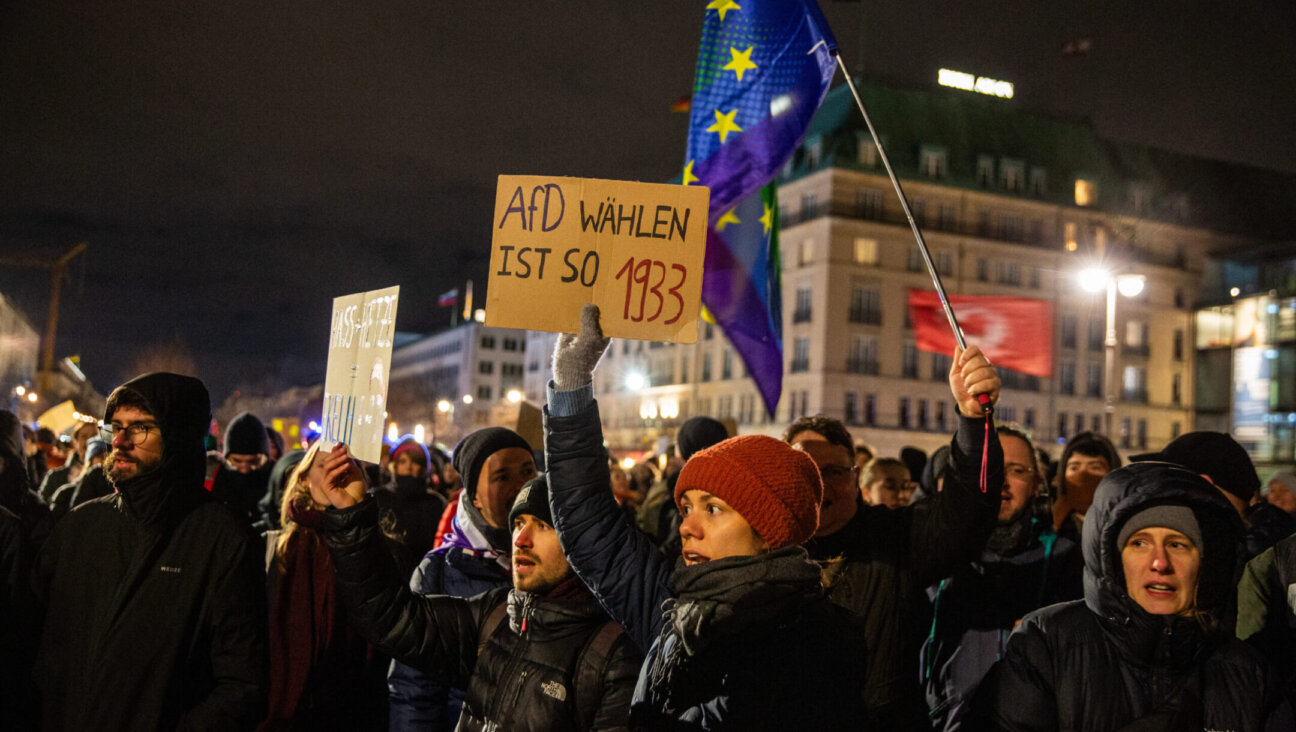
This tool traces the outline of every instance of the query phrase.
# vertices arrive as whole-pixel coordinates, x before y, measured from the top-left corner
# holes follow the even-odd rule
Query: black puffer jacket
[[[202,440],[211,418],[207,391],[198,379],[170,374],[150,374],[126,384],[144,397],[160,428],[164,448],[159,468],[117,483],[117,493],[84,504],[63,518],[36,559],[33,585],[46,610],[35,674],[42,697],[45,730],[251,729],[263,717],[268,684],[263,549],[241,518],[211,499],[203,487],[205,456]]]
[[[1009,640],[1005,656],[990,672],[976,700],[987,728],[1007,730],[1117,730],[1140,719],[1148,730],[1208,729],[1253,732],[1294,729],[1290,709],[1280,696],[1277,677],[1259,654],[1232,636],[1235,583],[1243,554],[1241,519],[1218,491],[1195,474],[1167,464],[1143,462],[1115,470],[1103,479],[1084,523],[1085,599],[1052,606],[1029,614]],[[1202,561],[1198,576],[1197,605],[1200,615],[1196,618],[1149,614],[1127,595],[1117,535],[1126,521],[1146,507],[1168,503],[1184,505],[1193,510],[1203,535]]]
[[[540,730],[625,729],[631,696],[643,657],[624,634],[620,634],[604,660],[599,688],[590,691],[576,682],[578,659],[595,634],[609,621],[607,615],[588,592],[581,591],[578,598],[554,600],[501,587],[470,599],[413,595],[395,571],[394,563],[378,539],[378,505],[371,499],[351,508],[326,511],[327,540],[338,574],[339,584],[355,624],[366,638],[396,659],[450,685],[468,688],[458,730]],[[479,650],[482,629],[493,609],[508,602],[508,622],[500,622]]]

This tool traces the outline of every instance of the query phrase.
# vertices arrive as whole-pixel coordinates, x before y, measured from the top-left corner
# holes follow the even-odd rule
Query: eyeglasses
[[[821,477],[823,481],[839,481],[854,477],[858,470],[857,466],[848,468],[840,466],[828,465],[820,468]]]
[[[1035,471],[1027,466],[1016,464],[1010,464],[1004,467],[1007,477],[1017,480],[1024,480],[1035,476]]]
[[[132,444],[137,446],[142,444],[147,440],[150,431],[158,427],[154,424],[146,424],[137,423],[126,426],[115,424],[104,424],[100,426],[100,436],[111,445],[117,435],[125,432]]]

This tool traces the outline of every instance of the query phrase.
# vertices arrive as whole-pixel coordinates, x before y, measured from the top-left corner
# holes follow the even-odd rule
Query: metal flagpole
[[[834,55],[856,102],[878,151],[885,169],[896,192],[903,210],[933,282],[938,296],[960,349],[967,350],[967,345],[965,339],[922,234],[914,218],[909,204],[899,181],[894,172],[882,143],[865,108],[864,104],[839,52],[834,50]],[[985,412],[990,412],[988,395],[978,393],[977,398]]]

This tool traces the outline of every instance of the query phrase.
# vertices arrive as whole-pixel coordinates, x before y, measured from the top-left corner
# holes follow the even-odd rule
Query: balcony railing
[[[805,323],[811,321],[812,311],[809,307],[804,309],[798,309],[793,312],[792,317],[793,323]]]
[[[1124,389],[1122,392],[1122,401],[1126,403],[1144,404],[1148,403],[1148,391],[1144,388],[1142,389]]]
[[[856,358],[848,358],[846,366],[847,373],[869,375],[879,375],[879,363],[875,360],[868,360]]]
[[[877,325],[881,325],[881,313],[880,309],[874,308],[859,308],[851,307],[848,312],[848,322],[856,324]]]

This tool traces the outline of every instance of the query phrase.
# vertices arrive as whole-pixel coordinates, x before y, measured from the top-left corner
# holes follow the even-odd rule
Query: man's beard
[[[105,474],[113,484],[148,473],[156,469],[160,465],[160,461],[148,463],[144,463],[121,453],[118,449],[114,448],[109,454],[103,464]],[[118,469],[115,465],[119,459],[128,463],[124,468]]]

